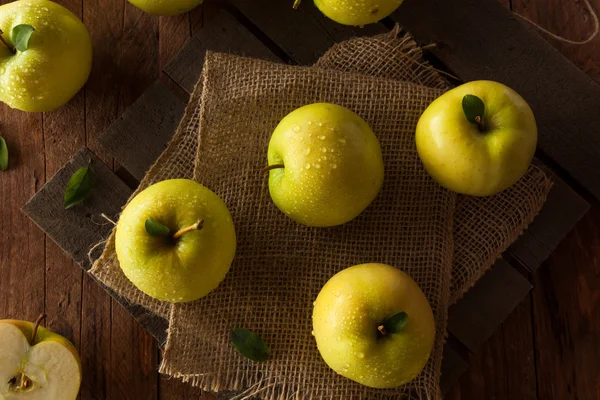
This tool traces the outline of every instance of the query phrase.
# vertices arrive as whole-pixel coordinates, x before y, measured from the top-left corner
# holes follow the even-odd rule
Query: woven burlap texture
[[[208,52],[204,67],[202,98],[197,129],[200,141],[194,178],[212,189],[225,201],[232,214],[238,237],[238,250],[229,274],[217,289],[197,302],[173,306],[171,314],[169,336],[161,368],[162,372],[183,378],[208,390],[251,388],[246,392],[266,398],[287,398],[294,394],[307,399],[387,398],[393,394],[405,394],[412,398],[434,399],[439,397],[438,385],[449,293],[452,256],[452,223],[455,195],[436,184],[423,169],[414,145],[414,131],[421,112],[443,91],[412,84],[322,69],[290,66]],[[321,288],[332,275],[349,266],[366,262],[381,262],[397,266],[413,277],[427,296],[435,315],[437,338],[430,360],[421,374],[404,388],[387,391],[368,388],[337,375],[322,361],[311,333],[312,304]],[[295,223],[275,207],[269,196],[267,175],[259,173],[266,164],[266,153],[271,134],[281,119],[295,109],[312,102],[330,102],[347,107],[359,114],[373,129],[381,143],[386,175],[382,191],[370,207],[355,220],[336,228],[308,228]],[[260,334],[272,348],[272,359],[264,364],[251,362],[235,351],[228,334],[233,327],[246,327]],[[305,147],[326,157],[336,157],[317,143]],[[324,158],[321,164],[311,166],[333,174]],[[309,137],[289,138],[299,143],[311,141]]]
[[[459,196],[455,230],[455,260],[453,266],[452,298],[457,299],[488,269],[503,250],[514,241],[539,210],[550,187],[549,181],[537,168],[532,168],[523,180],[513,187],[511,194],[505,193],[485,199],[478,199]],[[446,87],[445,82],[422,58],[420,50],[408,35],[398,38],[392,34],[370,38],[354,39],[335,46],[317,63],[319,67],[345,70],[400,80],[405,80],[442,89]],[[196,129],[200,111],[199,105],[202,96],[201,85],[197,85],[174,139],[143,180],[138,191],[156,182],[173,177],[192,177],[192,167],[198,142]],[[95,263],[92,273],[103,282],[131,301],[145,306],[160,315],[168,317],[169,305],[149,298],[134,288],[121,272],[114,251],[114,233],[109,239],[101,258]],[[170,331],[177,329],[172,326]]]

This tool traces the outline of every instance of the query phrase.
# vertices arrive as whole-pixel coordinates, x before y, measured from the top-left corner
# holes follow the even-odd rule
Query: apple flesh
[[[79,18],[62,6],[47,0],[20,0],[0,6],[0,29],[4,32],[2,36],[10,47],[14,46],[12,35],[14,27],[21,24],[31,25],[35,29],[30,38],[27,50],[14,52],[0,44],[0,100],[13,108],[33,112],[44,112],[60,107],[69,101],[83,86],[87,80],[91,70],[92,60],[92,48],[90,35]]]
[[[353,26],[363,26],[368,24],[375,23],[388,16],[398,8],[402,4],[404,0],[314,0],[315,4],[324,15],[338,23]]]
[[[149,14],[161,16],[171,16],[181,14],[191,10],[203,3],[203,0],[127,0],[132,4]]]
[[[377,388],[394,388],[409,382],[419,374],[429,359],[435,337],[435,324],[432,310],[426,297],[416,283],[407,274],[389,265],[372,263],[357,265],[343,270],[332,277],[321,290],[314,304],[313,319],[313,332],[319,352],[328,366],[341,375],[366,386]],[[404,312],[409,316],[406,324],[398,333],[383,333],[381,327],[386,319],[400,312]]]
[[[121,215],[116,228],[116,252],[122,270],[127,277],[138,289],[156,299],[172,302],[186,302],[201,298],[217,287],[225,277],[234,257],[236,246],[236,236],[231,216],[224,202],[209,189],[194,181],[183,179],[173,179],[157,183],[140,192],[126,207]],[[169,228],[170,232],[168,236],[152,236],[146,231],[145,222],[148,218],[158,222]],[[175,234],[196,224],[201,219],[201,229],[192,229],[176,238]]]
[[[0,323],[0,400],[73,400],[77,398],[81,382],[81,365],[79,357],[75,348],[67,339],[44,328],[39,327],[33,344],[29,343],[33,336],[34,324],[25,321],[3,320]]]
[[[375,135],[367,123],[351,110],[338,105],[326,103],[317,103],[302,107],[288,114],[277,126],[271,138],[268,149],[269,187],[270,194],[277,207],[295,221],[308,226],[323,227],[339,225],[348,222],[357,216],[372,202],[379,192],[383,182],[384,170],[380,145]]]
[[[528,169],[535,152],[537,141],[537,128],[533,112],[525,100],[513,90],[502,84],[490,81],[474,81],[462,85],[447,92],[432,102],[421,116],[416,129],[416,142],[418,153],[428,173],[441,185],[448,189],[462,194],[478,196],[489,196],[506,189],[518,181]],[[485,107],[484,115],[481,116],[481,124],[473,123],[468,120],[463,109],[462,102],[465,95],[473,95],[481,99]]]

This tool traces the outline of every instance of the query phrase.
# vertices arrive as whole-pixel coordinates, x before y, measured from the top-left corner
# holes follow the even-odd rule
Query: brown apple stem
[[[298,9],[298,8],[300,5],[302,0],[295,0],[293,6],[294,9]]]
[[[385,325],[379,325],[377,329],[378,329],[378,330],[383,336],[387,335],[388,332],[387,331],[384,326]]]
[[[478,125],[478,129],[479,127],[480,132],[484,132],[485,129],[483,120],[481,116],[477,116],[476,115],[475,120]]]
[[[35,322],[35,323],[31,340],[30,344],[31,346],[35,345],[36,341],[36,338],[39,327],[43,319],[44,320],[46,318],[46,314],[41,314],[37,319]]]
[[[263,168],[261,172],[264,173],[268,172],[271,170],[276,169],[285,168],[284,164],[272,164],[274,165],[270,165],[264,168]]]
[[[181,229],[174,234],[173,237],[175,240],[179,238],[183,235],[189,232],[202,229],[203,227],[203,223],[204,221],[200,219],[194,224],[185,228]]]
[[[2,36],[4,32],[0,29],[0,43],[6,47],[8,49],[12,51],[10,52],[16,53],[16,49],[8,44]]]

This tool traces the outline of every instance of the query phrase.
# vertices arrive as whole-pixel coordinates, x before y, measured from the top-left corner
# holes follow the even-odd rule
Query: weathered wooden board
[[[449,309],[448,330],[453,335],[471,351],[476,352],[479,348],[493,333],[497,328],[530,291],[533,285],[504,260],[500,259],[466,294],[462,299]]]
[[[523,96],[534,110],[539,128],[539,147],[594,195],[600,199],[600,138],[597,134],[600,130],[600,86],[571,63],[527,25],[496,0],[407,0],[392,16],[421,43],[438,43],[439,47],[432,52],[464,81],[488,79],[505,83]]]
[[[528,269],[533,273],[547,259],[560,242],[590,208],[589,204],[562,180],[556,174],[552,177],[554,184],[540,213],[524,233],[507,251],[514,256]]]
[[[388,31],[382,24],[374,24],[361,28],[349,27],[337,24],[323,16],[316,8],[311,1],[304,1],[299,10],[294,10],[287,1],[258,0],[231,0],[232,4],[257,28],[266,35],[296,63],[306,65],[313,64],[330,47],[335,43],[356,36],[372,35]],[[272,15],[277,15],[276,19]]]
[[[132,192],[106,165],[87,148],[83,148],[38,191],[34,197],[25,204],[23,211],[65,252],[86,271],[92,267],[87,254],[96,244],[106,239],[113,226],[100,215],[104,214],[115,219]],[[89,161],[94,179],[94,191],[84,204],[65,210],[63,206],[63,197],[68,180],[78,168],[88,165]],[[109,289],[105,288],[116,299],[161,343],[165,342],[168,322],[138,305],[132,304]]]
[[[226,10],[221,10],[198,34],[191,38],[184,48],[165,69],[165,73],[191,95],[202,69],[206,50],[225,52],[238,55],[247,56],[273,61],[281,61],[276,55],[241,24]]]
[[[440,385],[443,394],[446,394],[459,379],[462,374],[468,369],[468,363],[450,346],[447,343],[444,348],[442,362]]]
[[[166,147],[182,116],[185,108],[184,103],[167,88],[161,81],[157,80],[128,110],[113,123],[99,140],[102,147],[108,152],[138,180],[142,179],[146,170],[158,157]],[[137,157],[129,157],[134,153]]]

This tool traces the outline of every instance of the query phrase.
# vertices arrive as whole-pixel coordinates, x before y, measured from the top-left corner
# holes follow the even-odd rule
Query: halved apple
[[[36,328],[36,324],[27,321],[7,320],[0,320],[0,400],[73,400],[77,398],[81,382],[81,363],[75,347],[65,338],[42,327]]]

